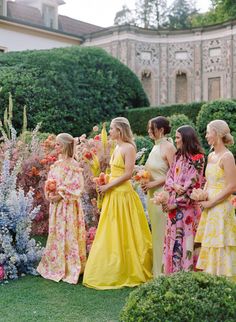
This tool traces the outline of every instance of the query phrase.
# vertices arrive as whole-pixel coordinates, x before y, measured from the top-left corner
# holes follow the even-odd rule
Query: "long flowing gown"
[[[198,253],[198,249],[194,249],[194,240],[201,214],[200,206],[189,198],[193,189],[202,187],[204,181],[203,177],[204,163],[204,156],[200,154],[195,156],[190,156],[187,158],[182,156],[178,157],[176,156],[167,175],[165,189],[171,194],[168,202],[169,206],[177,205],[177,208],[169,212],[168,215],[165,237],[163,261],[164,265],[164,273],[168,274],[180,271],[190,271],[195,269]],[[174,183],[183,186],[186,192],[182,195],[177,195],[173,187]]]
[[[124,287],[133,287],[147,281],[152,278],[152,250],[151,235],[141,201],[132,186],[130,181],[126,181],[121,184],[107,191],[104,197],[101,214],[95,238],[89,255],[84,274],[83,283],[85,286],[99,289],[114,289]],[[119,153],[113,158],[111,158],[111,181],[124,174],[125,167],[122,155]]]
[[[158,206],[154,204],[151,200],[155,192],[160,192],[163,190],[164,184],[162,186],[156,187],[148,190],[147,199],[147,206],[148,212],[151,222],[152,233],[153,255],[153,276],[156,277],[162,273],[162,265],[163,251],[165,231],[167,219],[166,218],[166,214],[162,211],[162,206]],[[145,167],[151,175],[151,181],[153,181],[165,179],[169,168],[167,162],[162,158],[161,153],[161,144],[167,139],[165,138],[158,140],[156,140],[155,144],[146,162]]]
[[[82,191],[81,182],[81,170],[75,160],[67,161],[69,162],[59,160],[52,166],[48,175],[48,179],[53,179],[56,181],[57,191],[62,197],[62,201],[50,203],[49,216],[49,232],[46,247],[42,258],[37,269],[40,275],[47,279],[50,279],[57,282],[61,280],[75,285],[78,281],[80,273],[83,272],[86,261],[86,235],[83,212],[80,200],[80,196]]]
[[[232,197],[230,196],[212,208],[206,209],[202,213],[195,240],[195,242],[201,243],[201,248],[197,264],[197,268],[209,273],[216,275],[223,275],[236,279],[236,220],[234,208],[230,201]],[[214,198],[225,186],[224,170],[219,166],[220,160],[216,163],[208,163],[206,170],[207,188],[209,199]]]

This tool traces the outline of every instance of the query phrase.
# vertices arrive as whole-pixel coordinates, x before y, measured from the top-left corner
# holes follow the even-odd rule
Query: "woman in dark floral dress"
[[[194,269],[197,261],[197,253],[198,249],[194,249],[194,239],[200,218],[201,212],[200,206],[194,201],[190,199],[193,188],[201,188],[204,182],[203,171],[204,173],[204,157],[203,152],[196,134],[194,130],[191,126],[186,125],[177,129],[175,139],[177,150],[174,160],[168,173],[165,186],[165,190],[169,192],[169,199],[167,205],[163,206],[168,214],[165,238],[163,262],[164,266],[164,273],[168,274],[180,271],[189,271]]]

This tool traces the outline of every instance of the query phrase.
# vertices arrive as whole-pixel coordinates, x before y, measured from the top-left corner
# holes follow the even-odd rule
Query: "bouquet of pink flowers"
[[[169,197],[169,193],[166,191],[162,191],[160,192],[155,192],[153,198],[151,200],[154,204],[159,205],[163,205],[167,204]]]
[[[200,188],[194,188],[190,196],[191,199],[197,201],[204,201],[208,199],[208,195],[207,191],[204,190]]]

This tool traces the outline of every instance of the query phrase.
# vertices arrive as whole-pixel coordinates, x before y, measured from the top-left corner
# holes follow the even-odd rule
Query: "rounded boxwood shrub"
[[[198,131],[201,137],[204,147],[209,150],[209,147],[206,141],[205,137],[207,124],[211,121],[216,119],[220,119],[225,120],[228,124],[234,137],[235,143],[236,141],[236,102],[235,102],[231,100],[217,100],[219,101],[215,101],[204,104],[201,109],[198,115],[196,124],[197,126]],[[233,146],[229,148],[233,153],[235,157],[236,155],[236,145]]]
[[[21,129],[23,105],[27,105],[28,128],[34,128],[38,122],[42,122],[42,131],[53,133],[68,132],[75,136],[90,132],[93,125],[116,116],[121,115],[126,108],[133,107],[148,106],[149,102],[140,82],[135,74],[126,66],[100,48],[71,47],[48,50],[17,52],[8,53],[0,56],[0,85],[2,89],[0,96],[0,114],[3,114],[8,101],[8,92],[12,93],[14,105],[14,115],[13,123],[17,129]]]
[[[232,322],[236,320],[236,284],[227,278],[214,276],[205,273],[197,272],[199,273],[191,272],[188,273],[182,272],[167,276],[162,276],[152,281],[141,286],[131,293],[121,313],[120,321],[125,322],[165,322],[224,322],[222,321]]]

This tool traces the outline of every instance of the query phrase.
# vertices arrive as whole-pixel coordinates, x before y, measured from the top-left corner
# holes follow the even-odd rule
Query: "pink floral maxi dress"
[[[165,188],[170,194],[168,204],[170,206],[176,205],[178,207],[168,213],[167,224],[165,236],[163,261],[165,274],[169,274],[180,271],[189,271],[195,269],[197,258],[197,249],[194,249],[194,240],[200,218],[201,212],[199,205],[189,198],[193,188],[201,188],[204,181],[203,173],[204,169],[204,156],[201,154],[196,154],[198,155],[186,157],[179,155],[176,156],[168,173],[166,181]],[[178,196],[173,187],[175,183],[184,187],[185,193]]]
[[[81,206],[80,197],[82,191],[83,181],[81,170],[75,160],[67,161],[59,160],[52,166],[48,175],[48,179],[53,179],[56,181],[57,191],[63,199],[58,202],[50,203],[49,216],[49,232],[46,247],[40,263],[37,269],[40,275],[47,279],[53,280],[57,282],[61,280],[69,283],[76,284],[78,281],[80,273],[84,270],[86,259],[86,235],[83,211]]]

